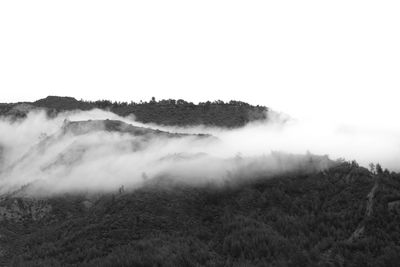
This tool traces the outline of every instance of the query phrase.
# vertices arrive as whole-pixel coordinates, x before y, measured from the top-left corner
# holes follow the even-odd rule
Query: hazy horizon
[[[179,98],[194,102],[213,100],[240,100],[256,105],[264,105],[298,118],[367,124],[371,122],[390,126],[400,112],[398,102],[400,63],[400,36],[395,33],[400,31],[400,4],[396,1],[336,1],[331,3],[318,1],[282,1],[278,2],[212,1],[191,2],[177,0],[141,2],[121,1],[117,4],[105,1],[69,1],[64,3],[45,0],[41,1],[4,1],[0,3],[0,77],[1,102],[32,101],[51,95],[69,96],[87,100],[107,99],[121,101],[147,100],[154,96],[158,99]]]

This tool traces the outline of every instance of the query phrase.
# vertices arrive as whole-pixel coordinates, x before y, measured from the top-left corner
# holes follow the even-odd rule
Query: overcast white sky
[[[226,100],[235,99],[268,106],[295,116],[309,116],[352,121],[356,118],[360,121],[397,120],[399,115],[400,63],[400,1],[337,1],[234,1],[203,0],[199,1],[82,1],[13,1],[0,1],[0,102],[35,100],[50,95],[66,95],[90,100],[103,99],[130,101],[147,100],[154,96],[158,98],[181,98],[195,102],[219,99]]]

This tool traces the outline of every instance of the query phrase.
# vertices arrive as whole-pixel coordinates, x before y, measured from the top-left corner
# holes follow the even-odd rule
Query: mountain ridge
[[[219,100],[212,102],[201,102],[197,105],[180,99],[176,100],[172,99],[156,101],[154,98],[148,102],[112,102],[107,100],[91,101],[78,100],[72,97],[49,96],[33,102],[27,102],[0,104],[0,115],[7,116],[24,117],[30,110],[40,108],[46,109],[49,116],[56,116],[59,112],[77,110],[85,111],[97,108],[98,109],[109,111],[123,117],[134,115],[136,120],[143,123],[151,123],[169,126],[188,126],[201,125],[230,128],[236,128],[244,126],[249,122],[267,120],[270,112],[269,108],[262,106],[253,106],[244,102],[238,101],[231,101],[226,103]]]

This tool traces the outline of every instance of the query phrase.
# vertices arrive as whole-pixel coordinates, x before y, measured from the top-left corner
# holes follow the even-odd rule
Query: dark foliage
[[[257,106],[252,106],[246,103],[238,101],[230,101],[228,104],[221,101],[199,103],[198,105],[182,100],[162,100],[157,102],[153,99],[151,102],[131,103],[112,103],[108,101],[97,101],[93,103],[97,108],[108,109],[121,116],[126,116],[130,114],[134,114],[137,120],[146,123],[153,123],[167,125],[187,126],[192,125],[206,125],[228,127],[238,127],[243,126],[250,121],[266,119],[268,108]]]
[[[47,200],[53,207],[52,212],[39,222],[30,221],[14,224],[3,222],[1,228],[11,232],[13,237],[0,244],[15,253],[8,257],[6,263],[12,266],[304,266],[398,266],[400,247],[400,214],[398,210],[388,208],[388,203],[393,203],[400,190],[399,174],[374,175],[367,170],[358,166],[353,162],[339,165],[326,172],[306,175],[255,180],[221,188],[211,186],[195,187],[176,185],[165,187],[150,186],[131,192],[121,192],[89,198],[93,205],[89,209],[83,205],[88,196],[66,196]],[[372,202],[373,212],[371,216],[366,216],[367,203],[366,198],[375,184],[379,185]],[[361,224],[365,229],[363,234],[351,240],[351,236]]]
[[[72,110],[88,110],[93,109],[93,105],[87,102],[81,101],[79,101],[72,97],[65,97],[49,96],[47,97],[34,102],[33,105],[38,107],[47,108],[51,110],[61,111]]]
[[[93,102],[80,100],[70,97],[65,97],[50,96],[32,103],[4,104],[0,104],[0,115],[13,115],[18,117],[22,117],[26,115],[26,111],[21,111],[17,109],[20,104],[29,105],[33,107],[46,108],[50,116],[55,116],[58,112],[74,110],[88,110],[96,108],[110,111],[118,115],[123,116],[134,115],[137,121],[145,123],[153,123],[162,125],[179,126],[206,125],[231,128],[240,127],[252,121],[267,119],[268,108],[261,106],[253,106],[243,102],[237,101],[231,101],[226,103],[222,101],[206,102],[195,104],[185,101],[181,99],[177,100],[172,99],[157,101],[153,98],[151,101],[138,103],[132,102],[112,102],[107,100],[95,101]],[[12,110],[15,106],[17,110]]]
[[[0,104],[0,114],[5,114],[12,108],[13,104],[1,103]]]

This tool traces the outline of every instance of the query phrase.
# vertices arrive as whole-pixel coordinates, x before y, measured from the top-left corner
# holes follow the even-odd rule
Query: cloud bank
[[[212,183],[219,185],[232,181],[262,177],[269,177],[290,172],[324,170],[332,164],[328,157],[335,159],[341,157],[351,160],[355,159],[365,166],[370,162],[379,162],[385,167],[395,170],[399,170],[400,147],[399,132],[395,130],[388,131],[323,123],[313,123],[290,121],[284,123],[278,118],[263,122],[252,123],[243,128],[230,130],[203,126],[183,128],[169,127],[137,123],[132,116],[123,118],[109,112],[98,110],[61,113],[55,118],[48,118],[44,111],[31,111],[25,119],[15,120],[3,117],[0,121],[0,194],[18,194],[45,195],[74,192],[112,192],[123,186],[127,189],[136,188],[155,180],[166,178],[195,185],[202,185]],[[311,154],[326,155],[319,157]]]

